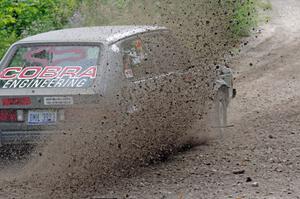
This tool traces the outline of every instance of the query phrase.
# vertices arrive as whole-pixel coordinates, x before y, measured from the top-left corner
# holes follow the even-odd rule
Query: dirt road
[[[300,198],[300,61],[300,2],[296,0],[272,0],[273,8],[272,14],[273,18],[270,23],[262,27],[262,33],[256,38],[252,38],[249,43],[243,50],[240,56],[233,60],[231,64],[238,73],[236,84],[238,95],[231,105],[230,116],[230,121],[235,128],[227,129],[223,136],[218,136],[206,145],[199,146],[191,150],[172,157],[166,162],[146,168],[135,177],[122,180],[117,187],[107,188],[107,193],[100,193],[95,196],[102,196],[132,198],[196,198]]]

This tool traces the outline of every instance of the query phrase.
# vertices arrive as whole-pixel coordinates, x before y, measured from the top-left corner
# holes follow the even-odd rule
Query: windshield
[[[91,86],[96,75],[98,61],[100,50],[99,46],[52,46],[43,45],[39,46],[23,46],[18,48],[6,67],[2,70],[0,87],[5,89],[10,88],[76,88],[89,87]]]

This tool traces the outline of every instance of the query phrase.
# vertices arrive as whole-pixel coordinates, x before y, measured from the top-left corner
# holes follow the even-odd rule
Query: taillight
[[[0,110],[0,121],[3,122],[16,122],[17,120],[17,111],[15,110]]]
[[[31,104],[31,100],[30,97],[19,97],[15,98],[3,98],[2,101],[2,105],[5,106],[12,106],[19,105],[24,106],[29,105]]]

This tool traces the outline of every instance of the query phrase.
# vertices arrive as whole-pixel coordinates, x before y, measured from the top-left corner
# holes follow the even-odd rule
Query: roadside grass
[[[260,2],[259,0],[258,7],[260,12],[259,13],[259,23],[268,23],[271,19],[270,11],[273,9],[272,4],[269,0],[261,0]]]
[[[266,1],[258,1],[257,5],[259,5],[257,6],[265,11],[266,10],[272,10],[273,6],[272,8],[272,3],[268,0],[264,0]]]
[[[267,15],[261,14],[261,10],[265,11],[272,10],[272,5],[270,1],[268,0],[244,0],[240,1],[236,1],[234,2],[232,1],[228,2],[229,6],[234,9],[232,14],[231,25],[230,30],[231,28],[232,36],[236,38],[246,37],[250,36],[253,31],[261,22],[263,23],[268,22],[271,18]]]
[[[244,1],[237,1],[233,3],[230,3],[230,5],[234,10],[232,15],[231,26],[230,30],[231,29],[233,36],[237,38],[250,36],[252,29],[257,26],[258,22],[257,13],[257,0],[246,0]]]

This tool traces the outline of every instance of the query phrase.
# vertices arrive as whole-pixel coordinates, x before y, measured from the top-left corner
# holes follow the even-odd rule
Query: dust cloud
[[[157,1],[153,4],[149,1],[137,1],[122,14],[113,11],[109,14],[110,19],[117,19],[122,25],[131,24],[139,25],[144,24],[165,26],[173,30],[173,36],[179,40],[178,46],[183,45],[190,58],[184,64],[188,65],[189,72],[193,74],[193,79],[187,81],[174,74],[165,77],[161,80],[154,79],[149,82],[141,82],[125,91],[136,98],[132,99],[121,91],[116,91],[106,96],[98,96],[101,103],[85,104],[84,108],[76,108],[68,110],[72,120],[66,124],[60,134],[55,136],[48,142],[37,148],[24,168],[8,177],[1,180],[1,197],[10,198],[81,198],[91,196],[96,192],[105,192],[105,187],[117,183],[120,177],[138,174],[138,167],[143,166],[174,152],[184,144],[188,143],[197,144],[205,140],[208,132],[205,119],[213,98],[213,82],[216,64],[224,63],[223,58],[231,42],[228,38],[229,15],[221,1],[210,1],[188,0],[186,1]],[[77,18],[71,26],[101,25],[106,24],[99,20],[87,21],[90,17],[87,13],[95,13],[97,9],[104,10],[98,3],[91,7],[85,5],[77,12]],[[128,114],[127,105],[130,100],[142,105],[142,110],[136,114]],[[115,65],[111,63],[107,67],[114,71]],[[182,53],[179,57],[185,58],[186,54]],[[167,60],[170,64],[173,60]]]

